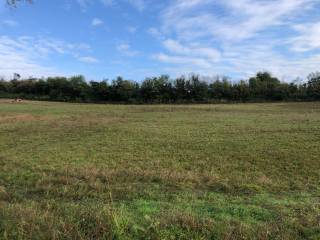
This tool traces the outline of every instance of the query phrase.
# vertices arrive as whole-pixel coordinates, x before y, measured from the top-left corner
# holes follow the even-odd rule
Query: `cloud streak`
[[[82,62],[92,64],[99,63],[99,60],[93,57],[89,56],[85,56],[83,57],[78,57],[78,60]]]
[[[81,53],[90,51],[91,47],[86,44],[73,44],[58,40],[49,38],[25,36],[17,38],[13,38],[6,36],[0,36],[0,70],[2,77],[10,78],[15,71],[25,77],[34,76],[40,77],[43,76],[59,75],[62,73],[54,67],[46,66],[45,61],[53,56],[69,56],[79,61],[90,63],[97,62],[99,60],[88,57],[80,57]]]

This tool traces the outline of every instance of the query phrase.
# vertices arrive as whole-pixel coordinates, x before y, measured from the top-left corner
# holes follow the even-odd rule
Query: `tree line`
[[[9,81],[0,80],[0,98],[20,98],[34,100],[77,102],[114,103],[203,103],[226,102],[279,101],[305,101],[320,100],[320,73],[312,73],[305,82],[282,82],[271,74],[267,72],[259,72],[253,77],[245,81],[232,82],[227,77],[217,77],[213,80],[209,81],[205,81],[199,75],[191,75],[188,77],[181,77],[173,79],[166,75],[146,79],[140,83],[133,81],[124,79],[120,77],[110,82],[108,80],[87,82],[83,76],[63,77],[51,77],[39,79],[35,78],[21,79],[16,75],[14,79]]]

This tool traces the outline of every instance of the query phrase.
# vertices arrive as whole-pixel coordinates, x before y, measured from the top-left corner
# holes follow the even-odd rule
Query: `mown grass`
[[[284,103],[217,105],[161,105],[147,106],[103,105],[31,102],[16,104],[1,100],[0,108],[0,239],[320,239],[320,103]]]

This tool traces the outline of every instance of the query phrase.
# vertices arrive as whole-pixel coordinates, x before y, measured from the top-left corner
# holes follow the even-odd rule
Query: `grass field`
[[[320,103],[288,103],[209,105],[165,105],[143,106],[77,104],[36,102],[11,103],[5,100],[0,100],[0,239],[291,239],[320,239]]]

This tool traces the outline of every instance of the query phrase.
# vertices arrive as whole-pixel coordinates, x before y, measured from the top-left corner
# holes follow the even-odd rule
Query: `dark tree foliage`
[[[113,81],[109,89],[109,99],[107,100],[118,102],[129,102],[134,101],[134,100],[137,96],[138,85],[137,84],[133,82],[128,80],[124,80],[122,77],[118,77],[117,79]]]
[[[308,96],[312,97],[314,99],[320,99],[320,72],[316,72],[318,73],[313,73],[308,76],[308,80],[307,87]]]
[[[10,81],[0,80],[0,97],[4,98],[17,97],[28,99],[56,101],[83,102],[103,102],[126,103],[198,103],[231,102],[266,101],[279,101],[320,100],[320,73],[314,73],[310,74],[306,82],[302,83],[295,81],[291,83],[282,82],[278,79],[267,72],[259,72],[253,77],[246,81],[231,82],[227,77],[218,77],[214,80],[210,82],[202,80],[200,76],[194,75],[172,79],[166,75],[146,79],[140,83],[118,77],[109,84],[108,80],[87,82],[83,76],[65,77],[49,77],[45,79],[27,78],[29,79],[19,79],[15,78]]]

